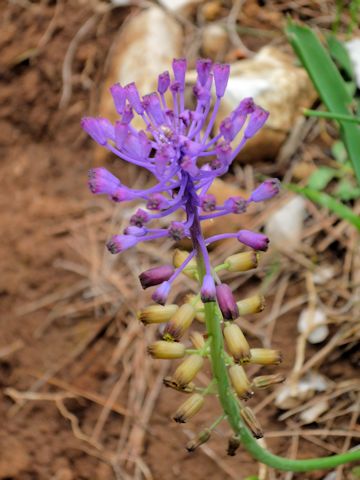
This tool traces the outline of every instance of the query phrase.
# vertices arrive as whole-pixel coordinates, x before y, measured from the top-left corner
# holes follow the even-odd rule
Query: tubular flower
[[[199,59],[196,64],[197,80],[193,89],[195,104],[193,109],[186,108],[184,91],[187,63],[185,59],[175,59],[172,64],[173,75],[166,71],[159,75],[157,91],[141,97],[134,82],[127,85],[114,84],[110,90],[119,119],[113,124],[105,118],[86,117],[82,119],[82,127],[94,140],[124,161],[146,169],[153,177],[153,186],[142,190],[124,186],[117,177],[104,168],[95,168],[89,171],[89,187],[93,194],[106,194],[113,202],[141,201],[147,210],[140,209],[131,217],[129,227],[125,229],[124,234],[112,237],[107,244],[109,252],[117,254],[141,242],[167,237],[177,241],[185,237],[191,237],[194,224],[218,216],[244,212],[249,203],[265,200],[275,195],[280,188],[277,179],[269,179],[252,192],[248,200],[241,197],[232,197],[226,200],[223,205],[217,205],[216,200],[208,191],[214,179],[226,173],[235,158],[248,140],[255,135],[267,120],[268,112],[257,106],[251,98],[244,98],[230,115],[222,121],[218,132],[212,132],[221,101],[225,93],[230,73],[230,65],[214,64],[209,59]],[[152,298],[159,303],[165,303],[173,281],[199,251],[204,252],[209,244],[218,238],[203,239],[199,228],[193,253],[168,277],[164,275],[164,281]],[[238,240],[256,250],[265,250],[267,246],[267,237],[243,230],[237,233]],[[216,300],[215,289],[210,280],[211,272],[208,256],[204,253],[207,281],[203,286],[202,297],[205,302]],[[182,212],[183,220],[169,223],[166,228],[149,228],[151,222],[168,216],[177,211]],[[142,118],[144,129],[138,130],[131,124],[135,114]],[[145,275],[145,287],[157,284]],[[166,91],[172,99],[171,105],[165,97]],[[233,234],[223,234],[222,238],[237,236]]]

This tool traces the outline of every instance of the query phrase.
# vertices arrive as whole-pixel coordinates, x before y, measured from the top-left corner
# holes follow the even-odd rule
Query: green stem
[[[221,319],[216,302],[211,302],[204,305],[205,309],[206,326],[210,341],[210,354],[213,376],[217,383],[219,399],[228,421],[233,430],[240,438],[245,449],[257,460],[262,463],[274,468],[285,471],[302,472],[313,470],[328,469],[353,461],[360,460],[360,450],[352,451],[341,454],[328,457],[303,460],[297,460],[287,459],[273,454],[261,447],[244,424],[241,418],[238,401],[231,387],[224,358],[224,349],[223,338],[221,328]],[[201,255],[198,255],[197,261],[200,281],[202,280],[204,273],[204,264]]]
[[[343,121],[347,122],[360,124],[360,117],[357,117],[349,115],[341,114],[330,112],[314,110],[307,109],[303,109],[303,114],[306,116],[313,117],[317,117],[329,119],[334,120]]]

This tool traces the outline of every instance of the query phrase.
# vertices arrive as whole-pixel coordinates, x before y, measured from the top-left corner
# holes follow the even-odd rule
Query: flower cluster
[[[137,200],[145,202],[146,209],[139,208],[131,218],[130,223],[123,233],[112,237],[107,245],[110,252],[116,254],[134,246],[140,242],[169,237],[175,241],[191,236],[191,229],[199,222],[231,213],[236,214],[244,213],[249,203],[265,201],[279,192],[279,183],[277,179],[268,179],[252,192],[248,199],[240,197],[230,197],[222,205],[218,205],[214,196],[207,192],[215,178],[226,173],[234,159],[248,140],[254,136],[267,120],[268,113],[248,98],[243,99],[230,115],[221,122],[218,133],[211,135],[222,98],[225,92],[230,72],[230,65],[214,64],[209,60],[201,59],[196,63],[197,81],[193,89],[196,104],[194,109],[186,109],[184,102],[186,59],[174,59],[173,64],[173,80],[167,71],[159,75],[157,91],[141,97],[134,83],[123,86],[116,84],[110,89],[119,118],[114,125],[107,119],[86,117],[82,121],[82,127],[98,143],[117,155],[121,159],[148,170],[156,181],[153,187],[143,190],[136,190],[122,184],[119,179],[105,168],[96,168],[89,171],[89,185],[93,194],[106,194],[115,202]],[[218,235],[204,240],[199,230],[192,256],[196,256],[196,249],[201,249],[205,259],[206,273],[202,290],[202,298],[204,302],[214,300],[216,292],[206,249],[212,242],[234,236],[242,243],[256,250],[267,250],[268,240],[265,235],[244,230],[235,233]],[[155,281],[162,280],[161,285],[154,294],[153,299],[161,304],[165,303],[173,281],[186,265],[185,263],[172,272],[167,268],[153,272],[154,278],[145,282],[146,286],[155,285]],[[173,214],[177,210],[184,212],[184,221],[171,221],[167,228],[150,228],[151,221]],[[131,123],[135,113],[144,121],[144,130],[137,131]],[[214,84],[214,101],[211,92]],[[171,104],[167,103],[170,96]]]
[[[188,399],[179,406],[173,417],[176,422],[185,423],[195,415],[205,404],[206,396],[217,392],[213,381],[205,388],[198,387],[194,382],[199,372],[203,369],[206,358],[210,357],[210,340],[198,329],[192,329],[195,320],[201,323],[205,323],[204,306],[199,295],[189,295],[181,306],[173,304],[161,305],[150,305],[141,310],[137,316],[144,325],[160,325],[159,331],[161,338],[150,345],[147,350],[154,359],[183,359],[171,375],[164,379],[164,384],[182,393],[191,394]],[[282,374],[261,375],[250,379],[246,371],[246,365],[256,365],[265,366],[278,365],[281,361],[281,353],[277,350],[262,348],[251,348],[239,324],[242,316],[261,312],[264,308],[264,299],[259,293],[236,302],[229,286],[220,282],[216,287],[216,297],[219,319],[222,325],[222,332],[226,349],[225,358],[231,385],[238,398],[242,419],[256,438],[262,437],[262,430],[251,409],[243,403],[253,396],[256,389],[263,389],[285,380]],[[214,268],[218,273],[220,269],[232,272],[244,272],[254,269],[258,266],[259,254],[253,251],[248,251],[229,256],[224,263]],[[187,450],[192,451],[210,438],[211,432],[217,423],[201,432],[197,438],[188,443]],[[183,271],[184,275],[194,279],[197,265],[192,258]],[[175,250],[173,258],[174,267],[181,261],[190,257],[188,252]],[[229,443],[228,454],[233,455],[236,451],[233,437]],[[190,331],[189,338],[192,345],[188,346],[184,340],[185,334]]]
[[[182,340],[195,319],[204,323],[206,303],[214,302],[227,351],[224,355],[232,387],[239,400],[241,416],[256,437],[261,437],[261,430],[251,410],[241,403],[253,395],[253,388],[263,388],[283,380],[282,375],[270,375],[249,379],[244,368],[245,364],[277,365],[282,358],[277,350],[251,348],[236,320],[244,315],[261,311],[264,305],[263,299],[259,294],[236,302],[230,287],[219,279],[218,272],[222,269],[232,272],[242,272],[257,268],[258,252],[267,250],[269,240],[265,235],[243,229],[235,233],[224,233],[204,238],[201,227],[202,221],[229,214],[240,214],[246,211],[248,205],[270,199],[279,192],[278,179],[267,179],[253,191],[248,198],[230,197],[221,205],[208,190],[215,178],[226,173],[234,159],[248,140],[254,136],[266,121],[268,114],[250,98],[243,99],[230,115],[221,122],[218,133],[213,131],[221,100],[224,95],[230,72],[229,65],[214,64],[209,60],[199,60],[196,65],[197,81],[193,89],[194,109],[187,109],[184,102],[186,59],[177,59],[172,62],[173,79],[167,71],[159,75],[157,91],[141,97],[134,83],[123,86],[116,84],[110,89],[119,118],[114,125],[104,118],[83,118],[82,126],[94,140],[124,160],[147,170],[153,177],[154,185],[144,190],[137,190],[123,185],[119,179],[105,168],[95,168],[89,171],[89,187],[94,194],[106,194],[113,202],[142,201],[146,207],[137,209],[123,233],[113,236],[107,243],[108,250],[115,255],[140,243],[166,237],[178,241],[186,237],[191,239],[193,248],[190,252],[175,250],[172,264],[155,267],[143,272],[139,278],[143,288],[157,287],[152,296],[155,303],[139,312],[139,319],[145,324],[161,324],[161,339],[149,346],[149,352],[153,357],[163,359],[184,359],[171,376],[164,379],[166,385],[191,395],[179,408],[173,418],[178,422],[184,422],[197,413],[204,403],[206,395],[214,393],[216,386],[212,382],[205,390],[195,386],[193,381],[210,355],[210,340],[198,331],[191,331],[190,338],[193,348],[189,348]],[[207,248],[213,242],[233,237],[252,250],[229,256],[222,265],[212,269]],[[187,299],[181,306],[167,303],[172,284],[181,273],[200,282],[200,292]],[[178,211],[183,215],[179,221],[169,221],[166,228],[154,228],[151,224]],[[212,427],[203,431],[187,449],[192,450],[210,437]],[[135,114],[141,117],[144,123],[144,130],[136,130],[131,122]],[[236,450],[237,438],[230,441],[228,452],[232,454]]]

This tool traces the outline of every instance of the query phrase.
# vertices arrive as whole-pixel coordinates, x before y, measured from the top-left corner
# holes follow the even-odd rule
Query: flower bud
[[[192,331],[189,336],[190,340],[195,348],[198,349],[203,349],[205,345],[205,341],[204,337],[200,332],[196,331]]]
[[[193,321],[195,317],[196,310],[190,303],[186,303],[181,305],[174,315],[169,321],[166,326],[164,332],[164,338],[174,340],[178,340],[185,332],[189,328]]]
[[[171,285],[168,281],[164,281],[155,291],[152,296],[152,299],[157,303],[161,305],[165,305],[168,296],[170,292],[171,286]]]
[[[233,255],[226,258],[224,263],[227,265],[226,270],[233,272],[244,272],[258,267],[259,254],[254,251],[247,251],[249,252],[244,252]]]
[[[139,228],[143,227],[143,225],[149,222],[149,215],[146,211],[139,208],[130,218],[130,225],[139,227]]]
[[[227,320],[233,320],[237,318],[239,314],[239,311],[230,287],[226,284],[221,284],[216,287],[216,293],[218,304],[223,316]]]
[[[106,168],[100,167],[89,170],[88,174],[89,182],[88,182],[91,192],[95,194],[105,194],[112,195],[117,188],[121,185],[119,179],[112,174]]]
[[[216,299],[216,292],[215,283],[213,278],[211,274],[206,274],[204,277],[201,289],[201,299],[203,303],[214,302]]]
[[[260,202],[265,200],[270,199],[279,193],[280,187],[280,181],[276,178],[271,178],[266,180],[258,187],[252,192],[249,198],[249,201],[256,202]]]
[[[219,98],[223,97],[228,81],[230,73],[230,65],[226,64],[217,64],[219,63],[215,64],[213,70],[215,85],[216,96]]]
[[[198,74],[198,79],[199,83],[203,86],[205,86],[211,72],[212,68],[212,64],[211,60],[207,59],[200,59],[196,61],[196,70]]]
[[[224,208],[230,213],[238,214],[246,212],[247,202],[243,197],[237,196],[235,197],[230,197],[226,200],[224,204]]]
[[[236,303],[239,310],[239,315],[243,315],[257,313],[261,312],[265,307],[265,300],[263,296],[258,294],[244,299]]]
[[[160,359],[172,359],[183,358],[185,355],[185,347],[182,343],[174,342],[160,341],[155,342],[148,346],[148,352],[153,358]]]
[[[251,385],[242,366],[238,365],[233,365],[229,367],[229,374],[231,382],[237,394],[241,399],[246,400],[253,396],[253,393],[251,389]]]
[[[259,348],[250,349],[251,356],[248,362],[252,364],[263,365],[276,365],[280,364],[282,360],[282,356],[280,351],[271,349]]]
[[[189,253],[185,251],[177,249],[175,249],[173,256],[173,264],[175,268],[178,268],[185,262],[189,255]],[[191,259],[182,272],[184,274],[188,277],[197,280],[198,278],[196,259]]]
[[[192,382],[184,386],[179,386],[173,379],[173,378],[168,376],[163,379],[163,383],[165,386],[184,393],[192,393],[195,389],[195,384],[193,383]]]
[[[234,435],[229,439],[228,444],[227,451],[227,455],[231,456],[235,456],[236,452],[241,444],[240,438],[238,436]]]
[[[256,250],[266,251],[268,247],[269,242],[269,238],[267,236],[260,233],[256,233],[248,230],[240,230],[237,234],[237,239],[242,243]]]
[[[106,246],[110,253],[115,254],[119,253],[136,245],[139,240],[137,237],[129,235],[115,235],[107,242]]]
[[[216,208],[216,197],[212,194],[205,194],[200,197],[200,205],[203,212],[213,212]]]
[[[196,392],[182,404],[175,413],[173,418],[176,422],[181,423],[185,423],[197,413],[199,412],[202,407],[204,403],[204,397]]]
[[[143,272],[139,276],[139,278],[142,288],[145,289],[149,287],[158,285],[167,280],[172,276],[174,272],[174,268],[169,265],[164,265],[149,269]]]
[[[240,410],[240,414],[244,422],[251,431],[254,437],[258,439],[263,437],[263,433],[261,427],[252,410],[248,407],[245,407]]]
[[[166,71],[164,72],[158,76],[158,91],[160,94],[164,94],[168,88],[170,84],[170,76],[168,71]]]
[[[155,304],[157,305],[150,305],[138,312],[138,317],[141,322],[146,325],[149,324],[156,324],[166,322],[175,314],[179,307],[175,304],[171,304],[163,306]]]
[[[178,387],[183,388],[191,382],[202,368],[204,363],[204,360],[202,356],[195,354],[189,356],[178,366],[173,375],[172,378],[174,382]]]
[[[250,356],[250,348],[248,343],[243,333],[236,323],[226,323],[224,329],[224,336],[227,347],[230,353],[234,357],[235,362],[239,363],[240,361],[249,360]]]
[[[254,377],[252,383],[253,386],[258,389],[264,389],[272,385],[284,382],[285,380],[285,376],[281,374],[276,374],[272,375],[267,375]]]
[[[199,433],[195,438],[191,440],[187,443],[186,448],[188,452],[192,452],[196,450],[199,446],[207,442],[210,438],[211,434],[211,430],[209,429],[205,429]]]
[[[265,110],[258,106],[256,106],[254,112],[251,114],[250,119],[245,129],[244,136],[247,139],[252,137],[259,131],[266,121],[269,115],[269,112],[265,111]]]

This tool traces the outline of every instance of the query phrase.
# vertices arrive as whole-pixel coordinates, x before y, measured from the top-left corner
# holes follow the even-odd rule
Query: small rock
[[[308,424],[314,422],[324,413],[329,410],[330,406],[328,401],[327,400],[323,400],[321,401],[316,403],[312,406],[301,412],[299,416],[302,421],[306,424]]]
[[[327,321],[326,315],[324,311],[319,308],[314,310],[310,308],[305,308],[300,314],[297,326],[299,333],[304,333],[307,337],[308,342],[314,344],[320,343],[326,339],[329,334],[329,329],[326,323]]]
[[[310,371],[295,384],[290,379],[277,390],[275,405],[279,408],[285,410],[291,409],[296,407],[313,397],[316,392],[322,392],[327,390],[330,383],[327,378],[317,372]]]
[[[228,85],[218,117],[216,127],[218,127],[222,119],[228,115],[239,103],[245,97],[253,97],[255,102],[271,113],[265,125],[257,135],[247,143],[245,147],[239,155],[239,159],[248,161],[275,157],[298,116],[302,114],[302,108],[310,108],[317,96],[317,95],[305,70],[294,65],[294,59],[276,48],[268,46],[261,49],[253,58],[236,62],[231,65],[231,73]]]
[[[220,25],[216,24],[209,24],[204,27],[202,35],[202,50],[204,57],[209,58],[216,61],[220,58],[222,58],[227,49],[229,45],[229,40],[228,35],[224,27]]]
[[[300,242],[306,210],[305,209],[306,202],[301,196],[294,196],[284,205],[268,217],[265,228],[266,233],[271,239],[271,245],[279,249],[293,250],[297,248]]]
[[[329,265],[323,265],[318,267],[315,271],[313,275],[313,278],[314,284],[320,285],[324,285],[325,284],[335,276],[335,269],[333,266]]]
[[[109,93],[109,87],[119,81],[123,86],[134,81],[142,96],[156,90],[158,75],[164,71],[170,69],[173,58],[180,57],[182,48],[183,36],[181,28],[177,21],[170,15],[165,13],[163,9],[155,6],[151,7],[142,11],[127,22],[113,47],[113,52],[109,72],[103,87],[99,109],[99,115],[107,118],[112,121],[116,120],[117,116],[111,95]],[[99,146],[95,151],[95,158],[98,163],[106,158],[106,150]],[[143,129],[145,125],[139,116],[135,115],[132,125],[136,128]]]
[[[204,2],[204,0],[159,0],[159,3],[164,6],[168,10],[177,14],[181,14],[183,16],[188,17],[192,15],[195,11],[197,6]]]
[[[360,38],[357,38],[350,41],[345,44],[349,54],[353,67],[356,79],[356,83],[358,88],[360,88]]]

